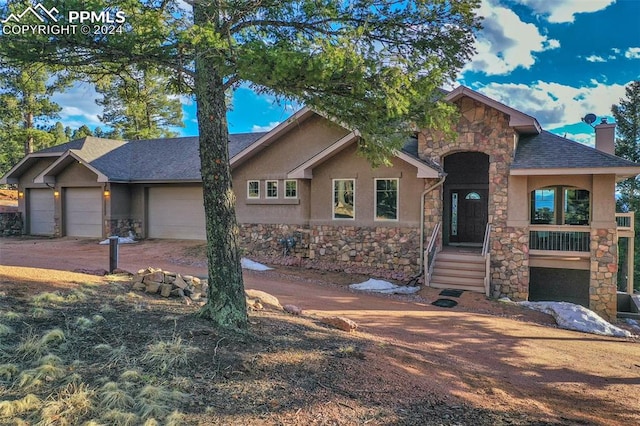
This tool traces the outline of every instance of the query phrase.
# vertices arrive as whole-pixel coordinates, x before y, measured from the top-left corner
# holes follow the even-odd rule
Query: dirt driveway
[[[445,397],[462,400],[479,407],[536,413],[560,424],[640,424],[640,343],[633,339],[616,339],[557,329],[549,326],[550,321],[547,316],[485,300],[482,295],[462,294],[459,306],[452,309],[435,308],[429,304],[438,294],[432,290],[423,291],[420,298],[387,297],[352,293],[340,285],[356,281],[344,275],[279,269],[268,273],[245,272],[245,286],[271,292],[284,303],[293,303],[304,309],[307,315],[343,315],[359,322],[362,332],[382,338],[380,356],[384,356],[384,344],[391,344],[398,349],[388,361],[427,383],[430,389]],[[58,269],[62,270],[107,268],[109,247],[97,245],[93,240],[64,239],[51,240],[39,239],[0,239],[0,265]],[[206,276],[201,246],[193,242],[146,241],[120,247],[120,267],[132,271],[149,266],[160,267],[178,272]]]

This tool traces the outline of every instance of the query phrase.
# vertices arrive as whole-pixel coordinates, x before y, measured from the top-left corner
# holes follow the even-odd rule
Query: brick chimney
[[[615,154],[615,147],[614,143],[615,137],[615,131],[616,123],[611,123],[613,124],[607,123],[607,118],[602,118],[601,123],[595,126],[595,148],[603,152],[610,154]]]

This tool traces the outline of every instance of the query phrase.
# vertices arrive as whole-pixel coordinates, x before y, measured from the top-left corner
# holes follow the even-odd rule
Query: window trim
[[[261,194],[260,193],[260,181],[258,180],[247,180],[247,199],[260,199]],[[257,196],[253,196],[251,195],[251,191],[250,189],[251,183],[257,183]]]
[[[342,220],[355,221],[356,215],[356,179],[352,178],[338,178],[336,179],[332,179],[331,192],[332,219],[333,220]],[[353,182],[353,217],[349,218],[337,217],[335,215],[336,200],[335,198],[336,194],[335,185],[337,181],[349,181]]]
[[[277,180],[265,180],[265,199],[275,199],[279,198],[279,181]],[[270,196],[269,193],[269,184],[271,183],[275,183],[275,188],[276,192],[275,196]]]
[[[297,199],[298,197],[298,180],[296,179],[286,179],[288,180],[284,180],[284,198],[287,199]],[[293,196],[288,196],[287,193],[287,189],[288,191],[287,184],[292,181],[295,185],[295,195]]]
[[[374,209],[373,213],[374,221],[381,222],[399,222],[400,211],[399,194],[400,196],[399,182],[399,178],[374,178],[374,203],[373,205]],[[378,218],[377,209],[378,211],[378,203],[377,201],[378,197],[377,182],[379,181],[396,181],[396,216],[394,219],[382,218]]]

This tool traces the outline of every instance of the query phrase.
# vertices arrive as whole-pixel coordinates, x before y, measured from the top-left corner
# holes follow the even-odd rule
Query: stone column
[[[589,293],[589,308],[609,321],[616,319],[617,307],[617,254],[616,233],[616,229],[593,229],[591,232],[591,241],[590,245],[591,259]]]

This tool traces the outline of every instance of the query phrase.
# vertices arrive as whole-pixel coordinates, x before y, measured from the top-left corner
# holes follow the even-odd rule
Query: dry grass
[[[200,349],[183,343],[182,338],[178,336],[174,336],[170,341],[162,341],[149,345],[146,352],[142,357],[141,361],[164,373],[177,368],[187,366],[191,355],[200,351]]]

